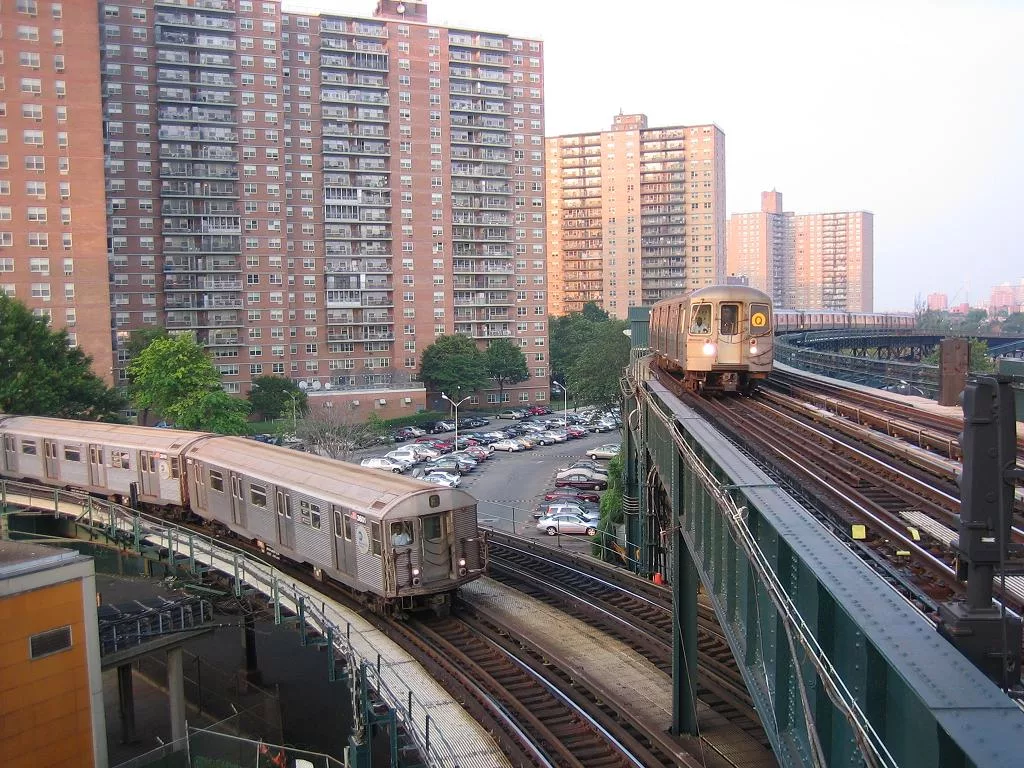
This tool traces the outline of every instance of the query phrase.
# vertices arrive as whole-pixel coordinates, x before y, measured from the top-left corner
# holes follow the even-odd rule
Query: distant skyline
[[[997,284],[1024,278],[1024,249],[1019,245],[1020,179],[1024,178],[1024,89],[1020,81],[1024,57],[1018,34],[1024,26],[1024,4],[989,0],[926,2],[919,0],[842,2],[725,0],[715,3],[644,2],[607,6],[613,13],[577,3],[519,0],[513,4],[475,0],[433,0],[427,4],[430,22],[538,36],[545,43],[546,123],[547,135],[604,130],[618,111],[646,113],[650,125],[716,123],[726,134],[727,212],[757,211],[762,190],[782,190],[787,209],[804,212],[866,210],[875,213],[875,310],[912,309],[915,297],[943,291],[954,302],[983,303]],[[283,7],[370,16],[376,0],[285,0]],[[688,81],[690,69],[703,73]]]

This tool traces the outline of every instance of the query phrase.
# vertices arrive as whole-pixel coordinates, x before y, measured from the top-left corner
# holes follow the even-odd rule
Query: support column
[[[248,612],[244,616],[241,626],[241,640],[245,661],[245,666],[241,671],[241,680],[248,684],[260,685],[262,681],[258,664],[254,613]]]
[[[171,739],[175,742],[186,737],[186,707],[184,691],[183,652],[181,646],[167,651],[166,657],[167,665],[167,677],[170,719],[171,727]]]
[[[699,734],[696,706],[698,680],[697,675],[697,617],[700,580],[691,554],[684,539],[682,526],[686,512],[684,508],[686,468],[681,458],[675,458],[677,467],[671,491],[672,508],[672,526],[671,549],[673,580],[673,601],[675,616],[673,627],[673,710],[672,733],[677,736],[686,735],[695,736]]]
[[[121,744],[136,744],[132,667],[130,662],[117,666],[119,705],[119,710],[121,722]]]

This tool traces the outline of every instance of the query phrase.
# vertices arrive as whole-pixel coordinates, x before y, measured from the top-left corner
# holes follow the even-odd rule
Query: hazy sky
[[[546,125],[548,135],[606,129],[617,111],[647,113],[650,125],[716,123],[726,134],[728,213],[758,210],[762,189],[781,190],[786,209],[800,213],[863,209],[875,213],[875,309],[911,309],[916,295],[940,291],[959,301],[986,302],[992,285],[1024,278],[1024,248],[1020,244],[1024,175],[1024,0],[960,0],[956,2],[808,0],[598,3],[567,0],[433,0],[427,4],[432,23],[533,35],[545,41]],[[285,8],[318,6],[342,14],[371,15],[375,0],[285,0]]]

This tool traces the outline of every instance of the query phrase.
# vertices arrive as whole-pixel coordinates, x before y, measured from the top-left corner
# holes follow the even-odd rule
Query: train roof
[[[187,457],[227,466],[248,476],[273,484],[279,484],[374,517],[384,518],[400,502],[414,496],[437,495],[442,498],[438,511],[476,505],[475,499],[466,492],[434,485],[388,471],[369,468],[312,454],[235,437],[218,437],[195,445],[187,451]]]
[[[213,437],[208,433],[102,422],[69,420],[32,416],[16,416],[0,415],[0,430],[34,435],[42,438],[79,441],[83,443],[98,442],[119,447],[159,452],[176,453],[198,440]]]
[[[708,286],[657,302],[654,307],[664,303],[676,303],[682,300],[689,301],[702,300],[714,301],[719,300],[759,301],[771,304],[771,297],[761,290],[747,286],[723,285]]]

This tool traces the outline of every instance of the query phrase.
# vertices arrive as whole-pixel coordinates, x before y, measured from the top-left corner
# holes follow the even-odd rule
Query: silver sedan
[[[537,529],[551,536],[558,534],[584,534],[592,537],[597,534],[596,521],[589,520],[574,514],[558,514],[540,518],[537,523]]]

